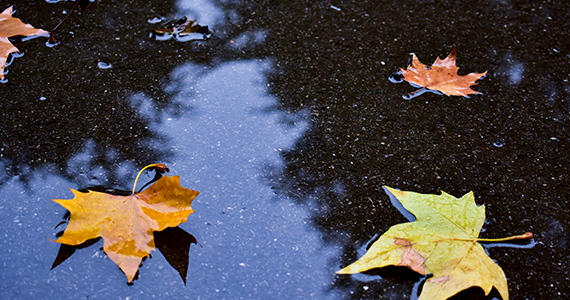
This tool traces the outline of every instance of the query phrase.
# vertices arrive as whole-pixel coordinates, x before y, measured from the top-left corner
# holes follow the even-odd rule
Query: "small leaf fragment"
[[[161,40],[168,39],[163,37],[169,38],[173,36],[182,37],[195,33],[201,34],[205,36],[209,35],[210,33],[208,26],[202,26],[197,23],[196,20],[190,20],[186,17],[181,18],[176,24],[170,27],[164,28],[160,28],[151,31],[157,36],[162,36]]]

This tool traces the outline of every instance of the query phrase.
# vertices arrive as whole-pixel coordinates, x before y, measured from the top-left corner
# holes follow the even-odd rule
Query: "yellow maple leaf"
[[[128,196],[118,196],[99,192],[91,191],[84,193],[71,189],[75,197],[70,200],[57,199],[53,200],[67,209],[71,214],[69,223],[63,235],[54,242],[71,245],[78,245],[90,239],[102,237],[104,241],[104,250],[111,260],[117,264],[126,275],[129,283],[134,278],[143,257],[149,256],[150,251],[155,250],[153,232],[163,230],[168,227],[175,227],[182,223],[187,221],[187,217],[195,211],[190,207],[192,202],[199,192],[182,187],[178,176],[164,176],[140,193],[133,192]],[[142,171],[150,167],[166,167],[162,164],[155,164],[144,167]]]
[[[446,299],[469,287],[480,286],[487,296],[493,287],[497,288],[504,300],[508,300],[508,290],[506,277],[501,268],[487,256],[483,248],[477,241],[501,241],[532,238],[532,233],[501,239],[484,239],[478,238],[485,219],[485,207],[475,205],[473,193],[471,192],[458,199],[444,192],[440,195],[428,195],[401,191],[386,187],[401,203],[405,209],[417,216],[417,221],[394,225],[372,245],[365,255],[352,264],[337,272],[339,274],[352,274],[391,265],[407,267],[423,275],[432,274],[433,276],[425,282],[418,300],[435,299]]]
[[[409,94],[404,98],[412,98],[422,93],[425,89],[438,91],[443,93],[448,96],[463,96],[467,97],[470,94],[480,94],[469,87],[476,84],[475,81],[486,75],[487,72],[481,73],[472,73],[462,76],[457,73],[459,69],[456,65],[456,49],[454,48],[447,58],[442,60],[438,57],[432,65],[428,66],[420,62],[416,55],[412,52],[412,64],[406,69],[399,68],[405,80],[414,85],[419,86],[424,88]]]
[[[11,6],[3,11],[0,15],[0,80],[4,80],[4,71],[9,53],[20,52],[16,47],[12,45],[8,38],[9,37],[21,35],[26,36],[50,34],[47,31],[35,28],[29,24],[23,23],[20,19],[12,17],[13,7]]]

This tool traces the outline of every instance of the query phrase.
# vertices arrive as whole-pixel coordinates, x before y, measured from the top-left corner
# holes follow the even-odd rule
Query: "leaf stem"
[[[423,87],[413,92],[411,92],[403,96],[403,97],[405,100],[409,100],[418,96],[430,90],[425,87]]]
[[[477,238],[477,241],[480,242],[498,242],[515,240],[526,239],[531,239],[533,238],[533,234],[530,232],[526,232],[525,234],[519,235],[503,238],[491,239],[481,238]]]
[[[76,9],[79,4],[80,4],[80,0],[76,0],[75,4],[73,7],[62,21],[59,22],[50,32],[49,42],[55,44],[56,44],[56,42],[54,36],[55,31],[59,28],[59,26],[63,24],[73,13]]]
[[[163,164],[159,163],[157,164],[151,164],[146,166],[142,169],[139,172],[135,180],[135,182],[132,190],[132,194],[135,194],[135,192],[138,180],[143,171],[149,168],[156,168],[160,170],[166,170],[166,166]]]

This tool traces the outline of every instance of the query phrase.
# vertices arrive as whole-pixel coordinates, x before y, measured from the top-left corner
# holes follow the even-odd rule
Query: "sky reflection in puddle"
[[[306,221],[307,213],[290,203],[274,201],[272,189],[263,183],[262,166],[280,167],[279,149],[289,148],[308,126],[303,120],[293,120],[294,126],[282,112],[270,108],[275,105],[275,99],[266,95],[264,73],[269,66],[268,61],[245,61],[226,63],[204,73],[196,65],[188,64],[174,71],[179,80],[177,101],[191,106],[191,110],[178,117],[164,115],[156,130],[169,138],[173,146],[172,172],[182,175],[182,185],[201,191],[193,206],[197,213],[189,218],[188,230],[193,233],[204,247],[192,252],[193,278],[188,278],[190,283],[208,291],[205,295],[223,291],[230,298],[244,297],[248,298],[299,297],[322,292],[333,273],[333,269],[327,266],[327,258],[334,252],[321,247],[317,232],[309,231]]]
[[[67,187],[78,188],[77,183],[95,183],[79,178],[75,184],[49,174],[54,172],[48,168],[34,174],[26,187],[15,176],[0,188],[5,197],[1,206],[5,216],[15,217],[0,221],[4,232],[0,253],[3,257],[1,285],[4,294],[18,298],[41,294],[61,299],[82,297],[121,298],[132,296],[168,298],[216,299],[329,298],[336,295],[326,292],[336,267],[330,263],[339,250],[322,246],[319,233],[307,224],[308,214],[301,208],[287,201],[276,201],[272,190],[264,181],[264,169],[281,167],[280,150],[290,148],[308,126],[301,116],[288,116],[274,107],[277,101],[266,93],[264,72],[271,66],[268,61],[252,60],[222,64],[210,70],[190,63],[173,71],[175,100],[182,107],[177,114],[152,112],[152,101],[139,94],[132,99],[134,105],[140,105],[148,118],[154,120],[153,129],[168,141],[155,147],[171,149],[171,155],[166,162],[173,175],[181,175],[181,185],[201,192],[192,205],[195,211],[181,227],[196,237],[203,247],[191,246],[187,287],[158,251],[140,267],[141,275],[132,287],[127,286],[125,276],[100,250],[102,242],[77,252],[56,269],[49,271],[59,246],[44,239],[53,237],[54,227],[61,219],[64,210],[49,199],[68,199],[72,196]],[[79,160],[88,165],[87,147],[70,164],[70,173]],[[132,165],[125,163],[120,169],[133,169]]]
[[[196,20],[200,24],[207,25],[212,27],[224,20],[224,12],[211,1],[207,0],[179,0],[178,2],[179,14],[187,16],[191,20]]]

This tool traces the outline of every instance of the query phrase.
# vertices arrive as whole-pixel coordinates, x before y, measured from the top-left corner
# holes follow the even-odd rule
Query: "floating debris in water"
[[[493,145],[494,146],[499,148],[504,146],[504,144],[502,142],[498,141],[496,142],[494,142]]]
[[[99,62],[98,64],[98,68],[103,69],[108,69],[112,68],[112,64],[111,63]]]
[[[42,97],[39,98],[39,100],[44,101],[48,98],[42,96]]]
[[[208,39],[211,35],[208,26],[202,26],[197,23],[196,20],[189,20],[186,16],[176,22],[176,24],[170,27],[157,29],[151,31],[150,36],[152,39],[153,37],[157,40],[168,40],[174,37],[177,41],[184,42],[195,40]]]
[[[164,17],[157,15],[158,16],[154,16],[148,19],[147,22],[151,24],[155,24],[163,22],[166,20]]]

